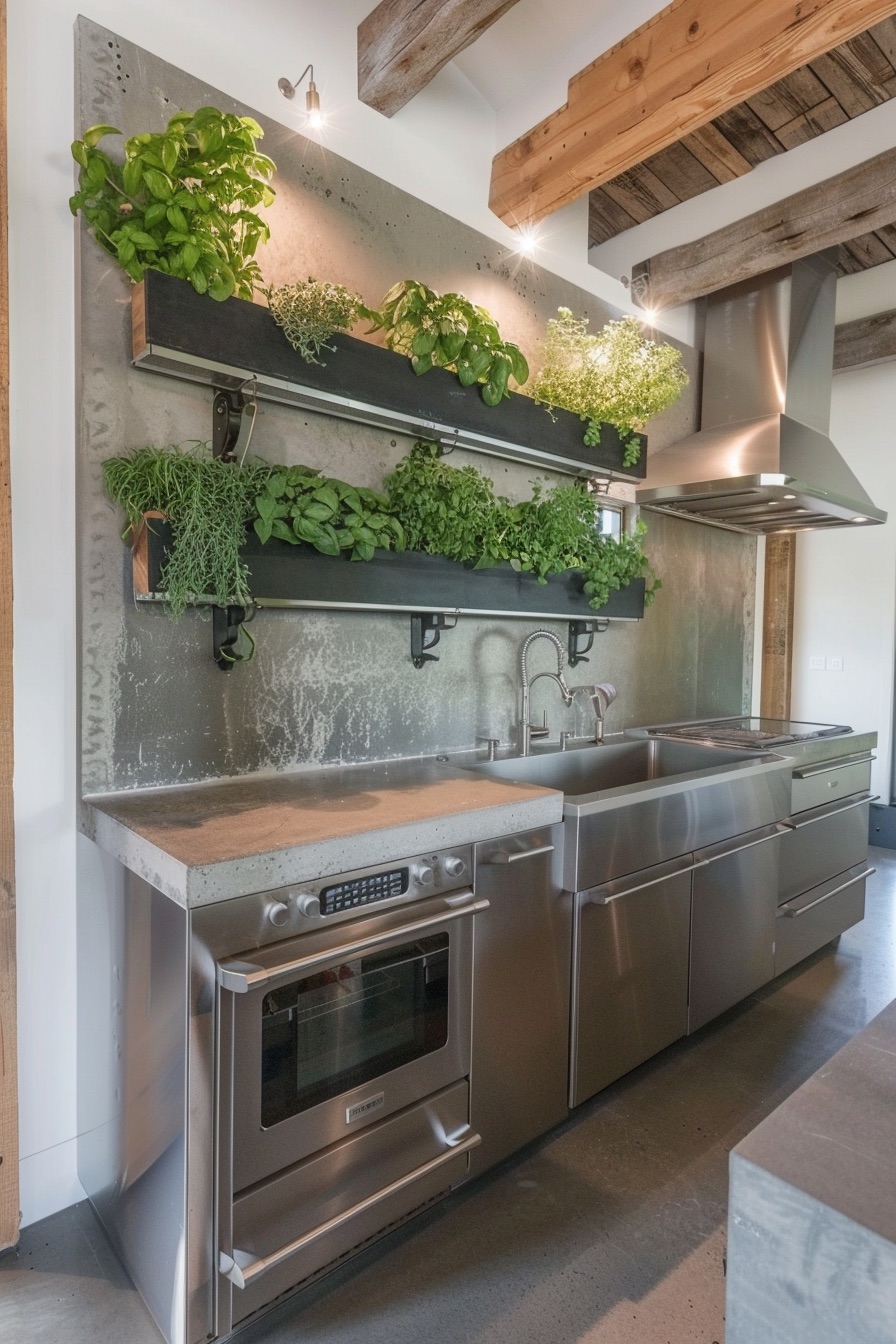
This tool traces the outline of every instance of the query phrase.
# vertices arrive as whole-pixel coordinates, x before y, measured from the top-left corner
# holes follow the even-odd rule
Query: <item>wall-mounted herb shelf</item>
[[[638,465],[622,466],[623,449],[615,428],[605,425],[600,444],[590,447],[583,443],[584,425],[578,416],[561,410],[551,415],[527,396],[513,393],[496,408],[485,405],[476,387],[464,388],[453,375],[439,368],[417,377],[406,357],[342,334],[332,338],[336,349],[324,365],[308,364],[289,344],[266,308],[235,297],[221,304],[195,292],[188,282],[149,270],[132,297],[133,361],[135,366],[224,390],[235,390],[251,380],[257,397],[550,469],[575,474],[587,473],[637,481],[646,475],[646,438]]]
[[[637,620],[643,617],[645,582],[642,578],[611,594],[609,602],[597,611],[591,608],[583,591],[583,576],[577,570],[551,576],[543,586],[530,574],[518,573],[507,564],[477,571],[442,557],[410,552],[376,551],[372,560],[362,563],[323,555],[310,547],[293,545],[273,538],[263,545],[250,530],[242,553],[251,573],[250,584],[257,606],[386,611],[416,614],[421,612],[565,620]],[[168,525],[155,518],[142,533],[134,557],[135,596],[143,601],[163,601],[159,578],[170,539]]]

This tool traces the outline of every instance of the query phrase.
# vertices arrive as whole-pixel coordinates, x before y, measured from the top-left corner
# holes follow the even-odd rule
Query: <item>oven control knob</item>
[[[433,868],[430,865],[423,864],[414,866],[412,874],[415,885],[425,887],[433,886],[435,877]]]
[[[289,907],[282,902],[273,902],[268,905],[266,913],[269,921],[274,925],[278,927],[283,926],[287,921],[289,917]]]
[[[449,877],[454,878],[460,878],[466,870],[466,865],[463,859],[458,856],[451,855],[444,858],[443,863],[444,870]]]
[[[320,916],[321,912],[321,907],[319,898],[311,893],[298,894],[295,899],[295,903],[298,910],[303,916],[311,918]]]

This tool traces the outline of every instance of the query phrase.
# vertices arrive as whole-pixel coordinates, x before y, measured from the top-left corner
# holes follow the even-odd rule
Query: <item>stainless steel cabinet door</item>
[[[694,872],[691,936],[691,954],[688,1029],[691,1033],[771,980],[774,973],[774,948],[778,882],[780,837],[787,834],[785,827],[775,826],[740,837],[737,842],[700,852],[696,857],[702,861]]]
[[[555,848],[560,844],[560,826],[476,846],[476,898],[488,900],[490,906],[477,920],[474,937],[473,1034],[471,1082],[471,1124],[482,1137],[482,1144],[471,1153],[471,1174],[477,1174],[567,1118],[570,941],[572,896],[561,892],[552,875]]]
[[[685,1034],[687,1029],[688,945],[691,892],[691,867],[678,864],[672,873],[668,864],[576,894],[570,1102],[577,1105]]]

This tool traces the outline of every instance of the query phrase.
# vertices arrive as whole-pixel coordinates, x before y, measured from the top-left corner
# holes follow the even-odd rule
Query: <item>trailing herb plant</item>
[[[524,384],[529,375],[528,363],[517,345],[502,339],[497,325],[488,312],[457,293],[438,294],[419,281],[406,279],[393,286],[384,297],[378,310],[370,314],[374,324],[370,330],[385,330],[387,348],[408,355],[415,373],[420,375],[437,366],[454,372],[463,386],[479,384],[483,400],[490,406],[498,405],[509,393],[509,381],[512,376],[518,384]]]
[[[601,421],[615,425],[624,444],[624,464],[631,467],[639,460],[642,444],[638,434],[649,418],[675,402],[689,381],[679,352],[667,343],[657,344],[644,336],[641,324],[634,316],[609,322],[598,335],[588,335],[588,319],[576,319],[568,308],[559,308],[557,318],[549,319],[542,366],[533,378],[532,396],[549,407],[570,410],[588,422],[584,438],[587,445],[599,443]]]
[[[161,511],[166,517],[172,530],[172,545],[159,580],[166,595],[170,614],[177,619],[189,603],[200,597],[209,597],[219,606],[250,604],[249,571],[240,554],[247,525],[256,515],[255,501],[273,469],[261,461],[248,461],[241,465],[214,458],[208,444],[198,443],[188,449],[144,447],[131,455],[110,459],[103,463],[104,485],[109,496],[123,508],[128,522],[122,536],[129,540],[147,511]]]
[[[263,290],[275,321],[282,327],[289,342],[308,363],[320,363],[318,356],[323,348],[334,352],[336,347],[326,344],[336,331],[347,331],[362,317],[368,318],[372,315],[360,296],[340,284],[316,280],[310,276],[308,280]]]
[[[639,577],[648,578],[644,601],[650,602],[660,582],[654,578],[642,544],[647,528],[639,521],[634,532],[617,540],[597,532],[594,499],[578,485],[559,486],[547,491],[536,482],[531,499],[515,505],[495,494],[492,482],[473,467],[453,468],[440,458],[435,444],[418,443],[386,480],[389,502],[403,526],[409,549],[447,556],[480,569],[506,561],[519,571],[533,573],[539,583],[545,583],[549,575],[574,570],[583,572],[585,592],[593,609],[605,605],[611,592]]]
[[[70,149],[80,168],[78,191],[69,199],[72,213],[82,212],[100,246],[111,253],[134,281],[139,281],[147,267],[189,280],[196,290],[222,301],[235,293],[249,299],[262,278],[254,256],[259,244],[269,238],[269,228],[255,208],[270,205],[275,195],[268,182],[275,169],[273,161],[256,150],[256,142],[264,133],[256,121],[207,107],[194,112],[177,112],[163,133],[141,133],[125,141],[123,162],[119,163],[98,146],[106,137],[122,133],[107,125],[92,126]]]
[[[405,549],[404,531],[385,498],[371,490],[354,486],[304,466],[273,469],[254,501],[257,513],[253,528],[263,544],[272,536],[293,544],[308,543],[323,554],[332,555],[348,552],[352,560],[365,561],[372,559],[375,548],[400,551]]]

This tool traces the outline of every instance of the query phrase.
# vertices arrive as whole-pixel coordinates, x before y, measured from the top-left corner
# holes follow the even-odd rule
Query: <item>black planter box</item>
[[[307,546],[294,546],[274,538],[264,544],[250,531],[242,553],[251,573],[250,588],[259,605],[311,608],[451,613],[571,620],[594,619],[635,620],[643,617],[645,582],[642,578],[611,594],[607,605],[593,610],[583,590],[583,576],[578,570],[551,576],[545,585],[505,564],[478,571],[444,558],[415,552],[398,553],[378,550],[369,562],[353,562],[344,557],[328,557]],[[167,523],[154,519],[146,536],[146,591],[139,596],[159,597],[159,576],[171,538]]]
[[[513,393],[497,407],[487,407],[476,387],[464,388],[452,373],[437,368],[417,377],[406,357],[346,335],[334,336],[335,353],[324,352],[325,364],[309,364],[292,348],[266,308],[236,297],[220,303],[197,293],[186,281],[148,270],[133,300],[133,355],[135,366],[227,390],[237,388],[253,377],[259,397],[527,463],[541,468],[641,480],[646,474],[646,437],[642,435],[641,460],[633,467],[622,466],[623,449],[615,427],[604,425],[600,444],[590,448],[583,443],[585,425],[579,417],[563,410],[552,414],[525,395]]]

